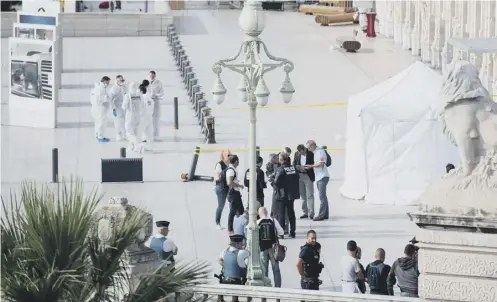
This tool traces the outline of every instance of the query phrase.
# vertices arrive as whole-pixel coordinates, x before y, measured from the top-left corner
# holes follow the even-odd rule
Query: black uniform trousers
[[[290,223],[290,235],[294,237],[296,230],[296,219],[294,207],[294,200],[276,200],[276,206],[277,210],[275,214],[276,214],[276,218],[280,224],[283,229],[285,229],[285,217],[286,213],[288,214],[288,218]]]
[[[230,190],[230,191],[227,196],[230,207],[228,218],[228,230],[229,232],[233,232],[233,223],[235,215],[240,215],[244,213],[244,208],[242,200],[241,194],[239,191],[235,190]]]

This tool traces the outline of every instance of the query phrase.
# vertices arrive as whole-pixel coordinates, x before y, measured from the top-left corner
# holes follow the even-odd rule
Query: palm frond
[[[101,197],[94,189],[89,194],[85,194],[82,181],[78,179],[72,179],[66,183],[65,179],[53,189],[46,185],[39,187],[36,183],[26,182],[22,183],[19,207],[10,207],[4,215],[10,219],[2,220],[2,227],[7,226],[7,237],[10,253],[15,255],[16,259],[10,258],[5,266],[7,275],[2,274],[2,287],[6,297],[19,301],[60,301],[73,285],[81,282],[84,269],[83,257],[87,235],[91,227],[91,217]],[[11,204],[17,200],[11,197]],[[18,231],[13,231],[14,226]]]
[[[156,301],[167,296],[169,294],[180,292],[187,293],[188,289],[205,283],[208,279],[210,272],[209,264],[204,261],[199,260],[191,262],[175,264],[175,266],[170,266],[158,268],[154,273],[143,277],[138,284],[136,288],[130,293],[125,301],[128,302],[145,302]]]

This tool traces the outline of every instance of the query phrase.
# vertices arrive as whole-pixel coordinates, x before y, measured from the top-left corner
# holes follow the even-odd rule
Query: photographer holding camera
[[[322,282],[319,278],[320,273],[321,273],[324,266],[320,261],[321,245],[317,241],[317,236],[315,230],[309,230],[307,233],[306,243],[301,249],[297,263],[297,270],[301,277],[301,288],[304,289],[315,290],[319,290],[319,287]]]

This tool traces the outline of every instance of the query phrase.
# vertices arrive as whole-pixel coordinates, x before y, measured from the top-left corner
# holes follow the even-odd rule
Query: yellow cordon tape
[[[257,107],[258,110],[263,109],[280,109],[301,108],[323,107],[324,107],[347,106],[348,102],[332,102],[330,103],[326,103],[304,104],[298,104],[280,105],[276,105],[261,107]],[[222,111],[224,110],[229,111],[244,110],[248,110],[248,106],[244,106],[240,107],[233,107],[223,108],[221,107],[214,110],[218,110]]]
[[[220,152],[227,149],[230,149],[231,152],[248,152],[248,148],[228,148],[229,147],[223,148],[206,148],[200,147],[201,152]],[[264,148],[256,149],[262,152],[282,152],[284,148],[280,148]],[[346,149],[342,148],[327,148],[326,150],[331,152],[332,151],[343,151]]]

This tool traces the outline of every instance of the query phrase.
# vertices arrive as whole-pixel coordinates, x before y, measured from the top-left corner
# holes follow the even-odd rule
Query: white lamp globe
[[[247,84],[245,78],[242,76],[238,85],[236,89],[238,93],[240,100],[245,103],[246,102],[248,101]]]
[[[268,102],[268,100],[270,93],[265,82],[262,76],[259,80],[254,93],[257,102],[259,106],[266,106]]]
[[[227,91],[219,75],[218,75],[216,79],[213,87],[211,92],[213,95],[213,100],[219,105],[223,103],[225,99],[225,95]]]
[[[288,74],[287,74],[283,83],[282,84],[280,91],[282,93],[283,101],[286,104],[290,103],[295,92],[295,90],[289,78]]]

